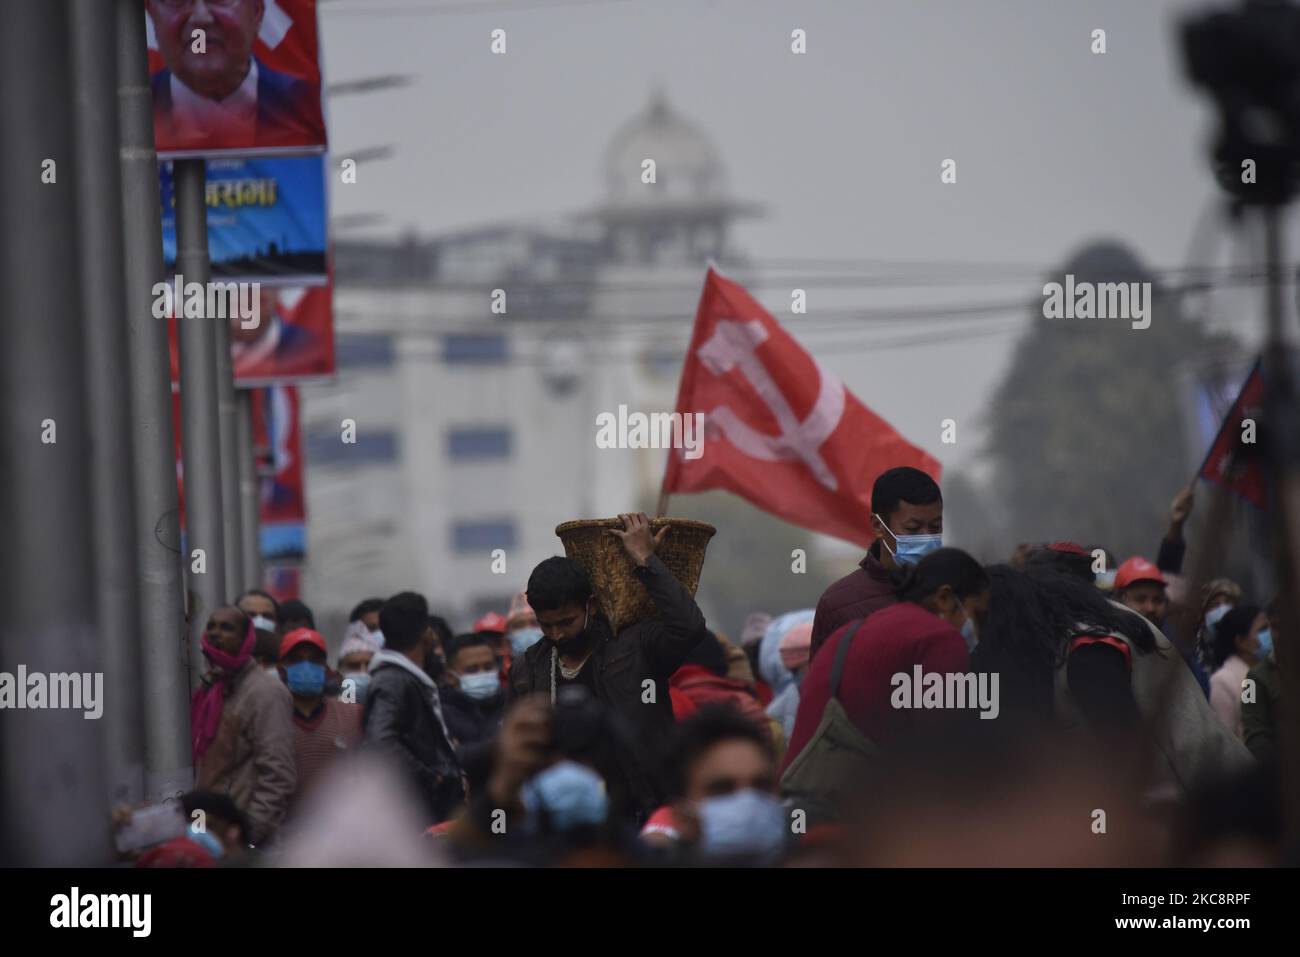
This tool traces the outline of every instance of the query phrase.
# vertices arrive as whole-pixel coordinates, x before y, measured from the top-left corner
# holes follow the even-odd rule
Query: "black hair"
[[[310,608],[300,600],[295,598],[287,600],[279,606],[279,619],[280,623],[296,621],[307,621],[306,628],[316,629],[314,615]]]
[[[929,475],[917,469],[909,467],[897,467],[886,471],[875,480],[872,491],[871,504],[872,511],[883,520],[887,522],[894,511],[903,503],[914,505],[926,505],[942,501],[940,487]]]
[[[978,562],[964,551],[948,547],[938,549],[926,555],[915,566],[906,566],[899,583],[897,593],[900,600],[917,603],[933,594],[947,584],[960,599],[979,594],[989,588],[989,576]]]
[[[535,612],[555,611],[570,605],[584,606],[592,593],[590,581],[585,571],[579,563],[567,557],[554,556],[543,561],[535,567],[529,578],[526,590],[527,600]]]
[[[1247,604],[1235,606],[1226,613],[1213,628],[1213,638],[1212,647],[1214,655],[1213,665],[1218,668],[1236,651],[1235,642],[1236,638],[1248,634],[1255,619],[1262,611],[1259,607]]]
[[[241,844],[250,844],[251,828],[249,820],[230,796],[226,794],[207,790],[192,790],[180,796],[180,802],[184,812],[187,826],[193,824],[195,810],[201,810],[205,817],[215,817],[238,826]],[[210,826],[205,820],[205,830]]]
[[[351,612],[349,616],[349,623],[361,620],[362,616],[373,612],[377,612],[381,610],[384,604],[384,600],[379,598],[367,598],[356,605]]]
[[[429,622],[438,638],[439,643],[444,649],[444,654],[448,643],[452,641],[454,633],[445,618],[437,615],[430,615]]]
[[[282,636],[273,631],[259,628],[255,628],[255,640],[252,652],[252,657],[263,664],[274,664],[278,662]]]
[[[685,659],[684,664],[693,664],[702,666],[714,674],[725,678],[729,670],[729,665],[724,647],[713,633],[709,632],[706,636],[697,642]]]
[[[409,591],[396,594],[383,603],[379,611],[380,629],[383,634],[386,647],[399,652],[414,648],[420,641],[429,625],[429,614],[427,601],[422,595]]]
[[[670,799],[684,797],[692,766],[708,751],[718,744],[732,740],[743,740],[753,743],[769,758],[775,760],[774,750],[762,727],[732,706],[724,704],[710,704],[701,708],[675,728],[665,765],[665,779],[668,783]]]
[[[277,621],[278,622],[280,618],[280,608],[279,604],[275,598],[267,592],[259,589],[249,589],[239,595],[236,601],[237,604],[250,596],[256,596],[264,598],[271,602]]]
[[[1044,569],[1056,572],[1090,584],[1095,584],[1095,574],[1092,567],[1093,559],[1090,549],[1087,554],[1058,550],[1044,545],[1033,548],[1025,560],[1026,568]]]
[[[491,642],[481,633],[466,633],[454,637],[443,646],[444,656],[449,667],[455,656],[459,651],[469,647],[484,646],[492,650]]]
[[[1040,679],[1049,680],[1065,660],[1070,638],[1077,635],[1112,635],[1126,637],[1146,653],[1156,650],[1156,641],[1147,622],[1138,614],[1109,601],[1096,587],[1043,568],[1029,568],[1020,572],[1004,563],[988,567],[988,577],[992,592],[980,633],[978,650],[1017,664]]]

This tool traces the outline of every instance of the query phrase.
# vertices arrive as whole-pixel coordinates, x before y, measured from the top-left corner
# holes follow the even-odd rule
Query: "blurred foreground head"
[[[275,864],[287,867],[398,867],[446,866],[446,854],[435,842],[419,837],[424,829],[422,811],[403,774],[383,756],[363,751],[335,763],[321,783],[306,800],[295,821],[283,831],[283,850]]]
[[[1138,789],[1100,754],[1077,749],[1065,755],[1047,739],[991,721],[946,729],[942,736],[919,737],[888,754],[863,775],[853,797],[840,808],[843,831],[834,863],[851,866],[918,867],[1130,867],[1162,864],[1167,834],[1160,818],[1143,809]]]

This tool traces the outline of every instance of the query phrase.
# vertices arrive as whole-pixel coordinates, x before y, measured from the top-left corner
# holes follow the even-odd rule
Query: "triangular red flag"
[[[1260,508],[1266,506],[1266,483],[1257,432],[1261,412],[1264,388],[1258,359],[1240,392],[1226,416],[1199,472],[1200,477],[1230,490]],[[1254,424],[1247,430],[1244,422],[1248,418]],[[1252,442],[1242,441],[1245,434],[1251,435]]]
[[[871,487],[881,473],[896,466],[913,466],[938,480],[942,468],[937,460],[908,441],[843,387],[841,381],[817,362],[740,285],[708,269],[675,409],[683,415],[703,412],[703,449],[670,451],[663,492],[686,493],[725,488],[767,511],[799,526],[865,545],[870,545]]]

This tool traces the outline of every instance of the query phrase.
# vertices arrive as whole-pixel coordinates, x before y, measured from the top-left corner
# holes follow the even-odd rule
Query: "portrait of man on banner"
[[[231,357],[236,382],[242,385],[256,382],[279,381],[333,374],[334,367],[332,319],[329,287],[279,287],[262,284],[259,290],[259,321],[257,327],[245,328],[245,323],[236,318],[230,320]]]
[[[161,155],[202,155],[225,152],[270,152],[290,150],[324,150],[326,138],[321,101],[321,77],[318,62],[315,0],[145,0],[150,51],[150,65],[156,148]]]

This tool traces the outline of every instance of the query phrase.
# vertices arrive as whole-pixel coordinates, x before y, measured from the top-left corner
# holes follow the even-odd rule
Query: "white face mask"
[[[494,696],[501,691],[500,679],[497,672],[492,671],[463,675],[457,675],[460,688],[466,695],[477,700],[483,700]]]
[[[276,624],[270,619],[260,615],[257,615],[252,617],[252,622],[255,628],[258,629],[272,632],[276,632]]]

